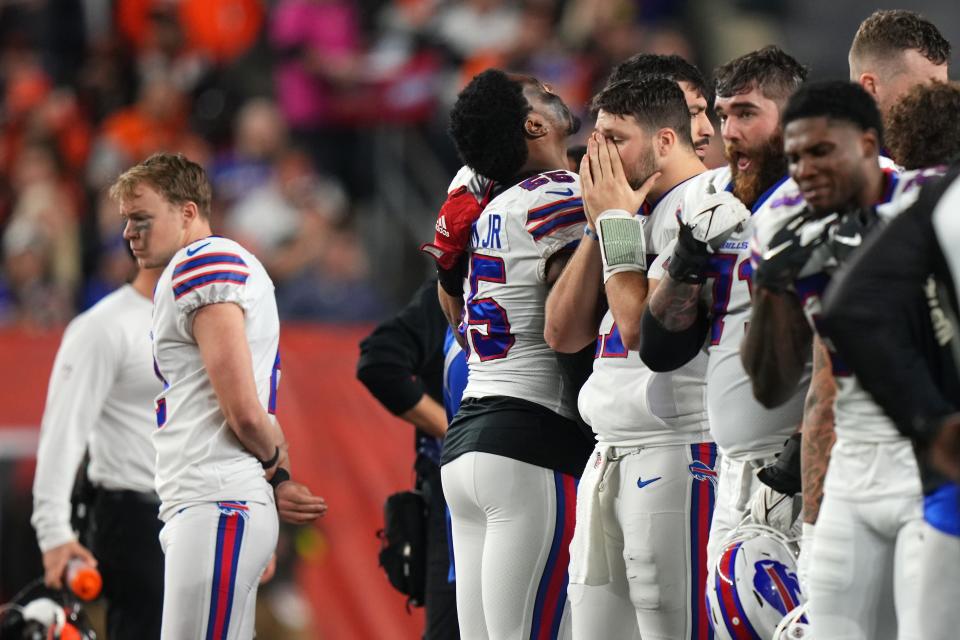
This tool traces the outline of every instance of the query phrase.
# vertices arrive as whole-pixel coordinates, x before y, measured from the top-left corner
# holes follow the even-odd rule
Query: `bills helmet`
[[[790,612],[780,623],[775,631],[772,640],[813,640],[812,630],[807,617],[807,604],[805,603]]]
[[[706,596],[711,621],[717,638],[730,640],[769,639],[783,618],[804,602],[796,569],[797,547],[795,541],[773,528],[748,522],[733,531],[724,543],[722,551],[708,578]]]

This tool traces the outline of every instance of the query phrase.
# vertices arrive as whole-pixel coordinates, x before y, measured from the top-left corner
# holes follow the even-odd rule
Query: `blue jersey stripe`
[[[583,204],[580,197],[561,200],[529,211],[527,217],[527,224],[544,219],[554,213],[569,208],[582,208]]]
[[[558,229],[586,221],[583,209],[580,208],[557,217],[541,225],[530,231],[534,239],[538,240]]]
[[[275,415],[276,413],[279,376],[281,367],[281,361],[279,347],[278,347],[270,379],[270,390],[268,404],[268,413]]]
[[[228,282],[236,284],[245,284],[249,274],[231,271],[218,271],[207,273],[184,281],[174,287],[174,294],[177,299],[197,288],[216,282]]]
[[[200,256],[179,263],[175,268],[172,277],[175,278],[184,273],[191,270],[213,264],[233,264],[242,266],[246,266],[245,261],[239,256],[235,254],[225,253],[215,253]]]

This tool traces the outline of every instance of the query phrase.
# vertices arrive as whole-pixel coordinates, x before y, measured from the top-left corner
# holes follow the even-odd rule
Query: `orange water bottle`
[[[98,570],[80,558],[75,558],[68,562],[66,572],[66,581],[69,588],[79,599],[86,601],[93,600],[99,596],[102,586],[102,578]]]

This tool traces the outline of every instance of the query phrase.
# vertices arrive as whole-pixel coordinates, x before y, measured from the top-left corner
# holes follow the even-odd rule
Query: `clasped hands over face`
[[[598,133],[593,133],[588,140],[587,151],[581,160],[580,173],[584,206],[589,225],[595,229],[597,218],[605,211],[612,209],[622,209],[634,214],[639,210],[661,172],[655,172],[636,190],[632,189],[626,176],[617,145]]]

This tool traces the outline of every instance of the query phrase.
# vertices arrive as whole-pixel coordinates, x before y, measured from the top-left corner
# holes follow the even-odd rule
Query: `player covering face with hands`
[[[593,100],[598,122],[580,169],[590,227],[548,300],[548,338],[562,350],[577,349],[588,342],[597,344],[592,374],[580,392],[579,409],[598,441],[578,487],[576,535],[571,548],[570,590],[575,638],[617,637],[656,638],[688,637],[709,631],[701,596],[706,574],[705,550],[714,486],[711,480],[717,456],[709,437],[704,402],[704,357],[675,372],[656,374],[643,365],[636,350],[641,314],[655,282],[647,280],[646,264],[677,236],[677,214],[707,196],[705,173],[690,136],[691,121],[681,88],[670,78],[610,82]]]

